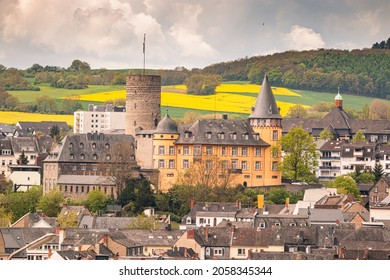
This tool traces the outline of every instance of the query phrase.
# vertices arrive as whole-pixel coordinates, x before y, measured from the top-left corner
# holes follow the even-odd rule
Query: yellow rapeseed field
[[[256,95],[260,90],[260,86],[251,84],[222,84],[216,88],[217,93],[214,95],[208,95],[204,96],[179,93],[186,91],[186,85],[166,86],[162,87],[161,105],[164,106],[213,111],[251,114],[251,108],[254,104],[256,99]],[[118,90],[91,94],[81,95],[80,100],[88,101],[103,102],[118,99],[124,99],[126,96],[126,90]],[[294,96],[300,96],[300,95],[286,88],[273,87],[272,89],[274,94]],[[277,102],[279,107],[281,108],[281,114],[284,115],[288,112],[289,108],[295,104],[283,102]],[[245,92],[254,93],[254,96],[241,95],[240,92]]]
[[[163,92],[162,95],[161,106],[167,106],[194,109],[203,110],[222,112],[229,112],[251,114],[251,107],[255,105],[256,97],[254,97],[236,94],[220,93],[215,94],[217,95],[210,95],[204,96],[184,94],[180,94],[172,92]],[[290,107],[295,105],[295,104],[283,102],[277,102],[277,104],[281,109],[281,114],[284,115],[287,113]]]
[[[216,92],[237,93],[241,92],[256,93],[256,94],[260,92],[261,87],[260,85],[250,84],[222,84],[216,88]],[[297,93],[286,88],[278,87],[272,87],[272,90],[275,95],[299,96],[302,96]]]
[[[73,127],[73,115],[64,115],[42,114],[28,113],[22,112],[18,112],[0,111],[0,123],[15,124],[20,121],[31,121],[35,122],[44,121],[63,121],[67,123],[68,125],[72,125]]]

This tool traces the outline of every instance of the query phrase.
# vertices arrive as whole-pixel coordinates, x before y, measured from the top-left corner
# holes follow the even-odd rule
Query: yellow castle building
[[[137,153],[137,161],[142,168],[158,170],[158,190],[165,192],[180,180],[186,180],[190,183],[203,183],[209,186],[232,186],[240,184],[246,187],[281,186],[281,172],[277,169],[281,159],[281,152],[277,146],[278,141],[282,135],[281,116],[266,75],[251,115],[245,120],[238,120],[228,119],[226,114],[222,119],[200,119],[189,125],[179,126],[172,120],[167,112],[165,117],[159,121],[155,130],[138,130],[136,138],[141,152]]]

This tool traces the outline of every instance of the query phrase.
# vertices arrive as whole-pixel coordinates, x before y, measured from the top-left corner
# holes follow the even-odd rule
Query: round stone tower
[[[137,128],[140,128],[144,130],[155,130],[160,119],[161,86],[161,76],[153,75],[131,75],[126,77],[126,129],[124,133],[134,135]]]

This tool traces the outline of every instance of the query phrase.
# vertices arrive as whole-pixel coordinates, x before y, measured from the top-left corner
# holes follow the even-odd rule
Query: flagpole
[[[145,75],[145,48],[146,34],[144,34],[143,49],[143,75]]]

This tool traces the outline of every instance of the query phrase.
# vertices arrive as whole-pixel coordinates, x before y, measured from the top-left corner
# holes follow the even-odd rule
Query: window
[[[201,146],[194,146],[194,155],[198,155],[197,156],[201,155]]]
[[[106,156],[106,160],[111,160],[111,157],[108,153]]]
[[[86,170],[86,166],[85,165],[81,165],[83,166],[80,166],[80,169],[84,171]]]
[[[175,161],[173,160],[169,160],[169,168],[171,169],[175,168]]]
[[[211,132],[206,132],[205,135],[206,139],[211,139],[211,134],[212,136]]]
[[[226,156],[227,154],[227,148],[225,147],[221,147],[221,156]]]
[[[259,171],[260,169],[261,171],[261,162],[260,161],[256,161],[255,164],[255,170]]]
[[[238,161],[237,160],[232,160],[231,163],[232,170],[233,168],[234,170],[238,168]]]
[[[387,135],[383,135],[383,140],[381,141],[387,143],[388,141],[388,136]]]
[[[106,149],[109,149],[110,148],[110,144],[108,143],[106,143],[105,146]]]
[[[374,188],[374,192],[377,193],[378,191],[378,187],[376,185]]]
[[[243,170],[247,170],[248,166],[247,161],[242,161],[241,164],[241,169]]]
[[[278,169],[278,162],[274,161],[273,161],[271,165],[271,170],[273,171],[277,171]]]
[[[242,139],[244,140],[248,140],[249,139],[249,135],[247,133],[243,133],[245,134],[242,134]]]
[[[227,160],[222,160],[221,163],[221,169],[225,170],[228,169],[228,164]]]
[[[74,154],[70,154],[70,159],[73,160],[74,158]]]
[[[186,131],[185,133],[185,137],[186,139],[191,137],[191,132]]]
[[[241,155],[243,156],[247,156],[248,154],[248,148],[246,147],[242,147],[241,151]]]
[[[212,155],[212,147],[211,146],[207,146],[206,149],[206,155]]]
[[[213,251],[214,255],[222,256],[223,254],[223,250],[221,249],[214,249]]]
[[[164,161],[165,160],[161,159],[159,161],[159,168],[164,168]]]
[[[261,155],[261,148],[260,147],[256,147],[255,150],[255,155],[256,157],[260,157]]]
[[[278,139],[278,131],[277,130],[273,130],[272,132],[272,136],[271,136],[273,141],[277,141]]]
[[[232,147],[232,156],[237,156],[237,147]]]
[[[5,160],[2,160],[2,166],[5,166]]]
[[[165,147],[163,146],[159,146],[159,153],[160,155],[164,155],[165,153]]]
[[[211,160],[207,160],[206,163],[206,169],[209,169],[207,170],[212,169],[212,161]]]
[[[373,142],[377,142],[378,140],[378,135],[371,135],[370,139],[372,143]]]
[[[184,146],[183,149],[183,154],[185,155],[189,155],[189,146]]]
[[[93,154],[93,160],[97,160],[98,158],[97,154]]]
[[[237,251],[238,255],[246,255],[246,249],[238,249],[238,253]]]
[[[219,138],[222,140],[226,139],[225,138],[225,132],[224,134],[223,132],[219,134]]]
[[[92,148],[95,149],[96,147],[96,143],[92,143]]]
[[[169,146],[169,155],[174,155],[175,153],[175,147],[173,146]]]
[[[82,143],[80,143],[79,146],[82,150],[84,148],[84,144]]]
[[[183,169],[188,169],[189,167],[189,160],[183,160]]]
[[[237,138],[237,134],[236,133],[232,133],[231,135],[231,139],[236,140]]]
[[[73,143],[71,141],[69,144],[69,148],[73,148]]]
[[[80,154],[80,159],[83,160],[85,159],[85,155],[84,154]]]

